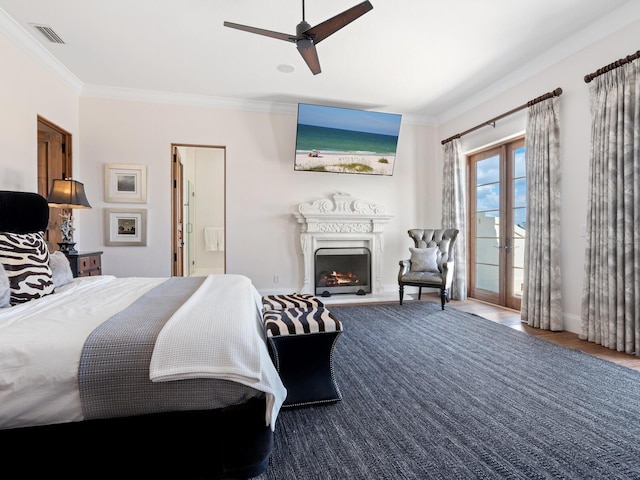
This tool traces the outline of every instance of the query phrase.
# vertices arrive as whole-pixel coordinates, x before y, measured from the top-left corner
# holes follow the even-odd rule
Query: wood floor
[[[590,342],[579,339],[577,334],[569,332],[553,332],[530,327],[521,321],[519,312],[484,303],[473,299],[461,301],[451,300],[450,305],[460,310],[475,314],[496,322],[555,343],[571,348],[579,350],[591,355],[607,360],[632,369],[640,371],[640,357],[616,351]],[[431,295],[423,295],[423,300],[432,301],[440,301],[437,297],[427,298]]]

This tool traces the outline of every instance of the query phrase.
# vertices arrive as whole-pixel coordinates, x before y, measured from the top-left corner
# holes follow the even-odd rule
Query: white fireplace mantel
[[[371,202],[354,198],[346,193],[335,193],[332,200],[326,199],[319,199],[309,203],[301,203],[294,214],[301,227],[300,241],[304,258],[304,283],[301,289],[301,293],[315,294],[315,267],[314,256],[316,251],[321,248],[344,248],[361,247],[369,249],[371,256],[371,284],[372,293],[379,293],[383,291],[381,275],[381,259],[384,246],[383,228],[394,215],[387,214],[384,206]]]

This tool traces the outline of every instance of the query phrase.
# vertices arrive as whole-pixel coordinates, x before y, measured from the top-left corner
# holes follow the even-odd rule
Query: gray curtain
[[[463,300],[467,298],[466,275],[466,202],[465,166],[459,139],[455,139],[443,145],[444,153],[443,184],[442,195],[442,228],[455,228],[459,229],[454,251],[454,277],[449,298],[456,300]]]
[[[560,246],[560,191],[561,169],[559,151],[559,99],[555,97],[530,106],[527,113],[526,134],[527,209],[526,214],[526,232],[524,262],[524,286],[521,307],[521,318],[533,327],[548,330],[559,331],[563,330],[561,297]]]
[[[580,338],[623,352],[640,355],[640,103],[640,60],[636,60],[595,78],[589,86],[592,119],[588,209],[586,229],[585,274],[583,290]]]

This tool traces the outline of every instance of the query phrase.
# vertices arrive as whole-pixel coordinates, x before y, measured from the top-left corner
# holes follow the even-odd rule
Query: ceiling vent
[[[29,24],[38,31],[52,43],[64,44],[65,43],[59,35],[54,31],[52,27],[44,25],[34,24]]]

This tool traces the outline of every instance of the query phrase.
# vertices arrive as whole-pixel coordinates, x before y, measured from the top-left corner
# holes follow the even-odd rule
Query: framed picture
[[[146,184],[146,165],[105,164],[105,202],[112,202],[139,203],[146,203],[147,199]]]
[[[127,209],[109,208],[105,210],[105,245],[110,246],[146,246],[146,209]]]

